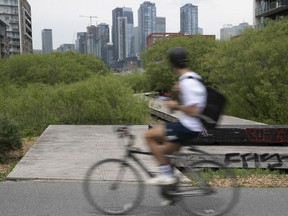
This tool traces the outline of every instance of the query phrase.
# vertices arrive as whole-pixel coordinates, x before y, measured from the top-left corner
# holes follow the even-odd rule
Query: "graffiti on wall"
[[[250,128],[252,129],[246,128],[245,131],[248,141],[252,142],[271,143],[287,143],[288,141],[288,128],[278,128],[280,129],[274,128],[275,129],[269,128]]]
[[[224,161],[227,166],[232,166],[237,164],[239,168],[239,164],[244,168],[248,168],[251,166],[257,168],[287,168],[288,166],[288,155],[281,155],[277,153],[272,154],[268,153],[261,154],[253,153],[239,154],[241,153],[229,153],[225,155],[225,157]]]

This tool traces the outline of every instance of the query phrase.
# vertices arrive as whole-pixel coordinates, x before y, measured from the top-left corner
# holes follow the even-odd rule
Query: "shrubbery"
[[[11,117],[19,126],[23,136],[32,135],[40,135],[50,124],[140,124],[145,122],[149,116],[147,102],[133,96],[134,90],[131,89],[136,87],[134,81],[138,80],[137,83],[141,83],[137,75],[127,76],[127,79],[114,75],[108,71],[103,62],[92,56],[73,53],[53,53],[45,55],[25,55],[15,56],[9,59],[1,60],[0,69],[0,89],[0,115]],[[137,85],[138,89],[142,87]]]
[[[101,60],[89,55],[78,54],[71,52],[65,53],[51,53],[43,55],[35,54],[26,54],[14,56],[8,59],[4,59],[0,60],[0,86],[6,84],[16,84],[20,86],[25,86],[32,83],[41,83],[50,85],[54,85],[59,83],[63,83],[67,84],[72,83],[86,79],[90,77],[94,74],[104,74],[108,72],[108,71],[105,65]]]
[[[6,153],[10,150],[20,149],[22,145],[21,144],[21,139],[20,132],[17,126],[8,119],[8,118],[0,116],[0,163],[4,161],[6,156]]]

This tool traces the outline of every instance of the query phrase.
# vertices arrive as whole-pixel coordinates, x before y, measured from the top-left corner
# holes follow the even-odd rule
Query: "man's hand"
[[[164,102],[165,107],[172,110],[177,110],[179,106],[180,105],[178,101],[174,100],[168,100]]]

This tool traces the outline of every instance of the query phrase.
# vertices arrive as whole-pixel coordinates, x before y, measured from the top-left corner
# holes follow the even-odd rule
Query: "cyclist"
[[[200,120],[197,116],[203,109],[205,107],[206,103],[207,94],[205,86],[197,79],[201,79],[201,77],[190,69],[187,51],[185,48],[177,47],[170,50],[167,56],[172,68],[178,76],[178,82],[174,87],[174,91],[176,88],[179,101],[176,99],[169,100],[164,102],[166,107],[172,110],[177,110],[183,113],[177,122],[173,122],[150,129],[145,134],[146,142],[151,151],[159,164],[160,175],[147,180],[145,184],[154,185],[169,185],[177,182],[177,178],[173,175],[173,171],[169,161],[165,156],[165,154],[170,154],[179,150],[186,141],[191,139],[197,137],[200,132],[203,131],[203,126]],[[160,140],[163,144],[159,144]]]

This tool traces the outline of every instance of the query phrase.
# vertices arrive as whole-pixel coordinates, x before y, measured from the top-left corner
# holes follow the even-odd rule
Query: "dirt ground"
[[[18,150],[12,151],[8,154],[8,159],[6,163],[2,164],[0,164],[0,174],[7,173],[11,168],[11,166],[19,161],[33,145],[36,141],[37,141],[38,137],[32,137],[34,138],[24,139],[22,141],[22,149]]]

